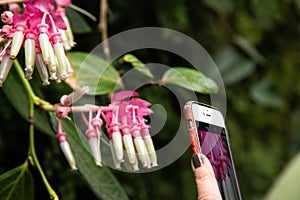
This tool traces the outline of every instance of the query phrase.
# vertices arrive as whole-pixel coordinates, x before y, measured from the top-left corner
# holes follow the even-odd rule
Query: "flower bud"
[[[40,53],[39,52],[36,56],[36,66],[38,70],[38,71],[43,83],[43,85],[49,85],[50,83],[48,79],[49,79],[47,68],[43,61],[42,57]]]
[[[0,66],[0,87],[2,87],[2,85],[6,79],[9,72],[12,66],[13,62],[9,57],[9,55],[5,54],[2,59]]]
[[[13,13],[20,13],[21,9],[19,5],[20,4],[14,3],[10,3],[9,6],[9,10]]]
[[[24,35],[23,31],[16,31],[13,35],[11,47],[10,52],[10,57],[13,61],[15,59],[19,52],[22,45],[24,39]]]
[[[9,36],[10,35],[11,35],[12,30],[12,26],[8,25],[4,25],[0,30],[0,35],[5,38]]]
[[[25,70],[26,74],[25,73],[25,78],[29,80],[33,77],[32,76],[35,60],[35,40],[30,38],[29,38],[25,40],[25,66],[26,66]]]
[[[1,15],[1,20],[4,24],[8,24],[8,25],[13,23],[13,13],[9,11],[4,11]]]
[[[84,86],[84,87],[79,88],[81,89],[76,90],[68,95],[63,95],[60,100],[61,105],[66,106],[70,106],[71,104],[76,102],[84,95],[89,91],[89,87],[88,86]]]
[[[118,131],[114,131],[112,134],[112,139],[114,147],[114,149],[117,161],[119,162],[123,162],[123,150],[122,137],[120,132]]]

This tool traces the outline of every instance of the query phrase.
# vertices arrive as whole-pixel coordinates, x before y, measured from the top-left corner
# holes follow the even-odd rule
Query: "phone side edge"
[[[198,137],[197,129],[193,115],[192,108],[192,104],[197,102],[193,101],[189,101],[185,104],[184,109],[184,113],[186,124],[186,128],[188,132],[190,138],[191,144],[190,146],[193,154],[200,154],[201,152],[201,150]]]

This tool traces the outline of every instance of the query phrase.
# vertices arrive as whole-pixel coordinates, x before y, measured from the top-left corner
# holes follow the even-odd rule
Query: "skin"
[[[194,167],[193,163],[191,163],[193,172],[194,172],[195,180],[197,188],[198,196],[198,200],[222,200],[221,194],[220,194],[217,183],[212,166],[206,156],[201,154],[202,165],[196,168]]]

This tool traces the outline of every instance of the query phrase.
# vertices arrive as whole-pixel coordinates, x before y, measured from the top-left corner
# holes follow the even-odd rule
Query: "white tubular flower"
[[[57,60],[55,56],[54,50],[50,42],[48,42],[49,56],[49,64],[47,65],[50,75],[50,80],[56,80],[57,78]]]
[[[151,168],[150,158],[149,157],[146,146],[145,145],[143,138],[140,135],[139,137],[135,137],[134,140],[135,146],[137,150],[138,154],[138,156],[140,159],[144,168]]]
[[[66,141],[62,141],[64,142],[60,142],[60,146],[72,170],[77,170],[76,163],[75,159],[72,153],[69,143]]]
[[[113,161],[116,168],[117,169],[121,169],[121,162],[119,162],[116,158],[116,156],[112,140],[110,140],[110,147]]]
[[[10,52],[10,57],[13,61],[17,56],[23,43],[24,37],[24,32],[26,28],[26,25],[22,24],[24,23],[20,23],[16,25],[16,31],[13,35],[11,47]]]
[[[72,74],[73,72],[73,70],[70,62],[67,56],[65,54],[65,58],[66,68],[67,74]]]
[[[131,134],[132,134],[134,138],[134,142],[138,155],[138,156],[141,161],[144,168],[151,168],[151,163],[147,150],[146,146],[142,137],[141,138],[140,128],[136,126],[134,126],[131,130]]]
[[[115,151],[116,158],[118,162],[122,162],[124,161],[123,158],[123,148],[122,137],[120,131],[113,131],[112,136],[112,140],[114,148],[114,153]]]
[[[57,136],[58,140],[59,140],[61,149],[67,160],[72,170],[77,170],[75,158],[74,157],[69,144],[66,139],[66,133],[62,132],[61,131],[61,122],[59,119],[58,126],[59,128]]]
[[[54,47],[54,51],[57,59],[58,65],[58,69],[61,81],[62,80],[66,80],[68,78],[67,69],[66,63],[65,54],[62,44],[60,42],[56,42],[53,46]]]
[[[32,79],[32,75],[34,67],[35,59],[35,46],[36,44],[34,38],[33,39],[34,35],[32,34],[26,34],[25,47],[25,78],[29,80]]]
[[[95,162],[97,166],[102,166],[101,162],[102,162],[101,154],[100,149],[100,141],[99,139],[101,138],[95,137],[90,137],[89,140],[89,145],[91,149]]]
[[[71,48],[75,46],[74,38],[73,33],[71,28],[70,23],[67,17],[65,16],[64,15],[63,19],[66,25],[67,25],[67,29],[65,31],[67,37],[68,45],[68,46],[72,47]]]
[[[38,70],[38,71],[43,83],[41,84],[45,85],[49,85],[50,84],[49,79],[47,68],[43,61],[42,56],[42,55],[38,53],[36,56],[36,66]]]
[[[72,47],[69,45],[69,42],[67,38],[66,31],[64,30],[59,29],[60,34],[61,32],[61,37],[63,45],[65,50],[67,51],[71,50]]]
[[[12,66],[13,62],[9,57],[9,55],[5,54],[2,58],[2,60],[0,66],[0,86],[1,88],[4,81],[5,81],[10,70]]]
[[[150,159],[152,167],[154,167],[158,166],[157,161],[157,157],[155,149],[153,143],[152,139],[150,135],[147,135],[143,136],[143,137],[147,150],[149,154]]]
[[[89,141],[89,145],[93,155],[95,162],[97,166],[102,166],[101,162],[102,162],[101,154],[100,149],[100,134],[92,127],[90,127],[86,132],[87,137],[88,135]]]
[[[50,56],[49,41],[49,37],[47,33],[49,26],[48,24],[40,24],[36,27],[39,29],[39,42],[42,55],[44,63],[47,65],[50,63]]]
[[[133,140],[131,135],[127,133],[123,135],[123,140],[125,148],[127,153],[128,159],[130,164],[135,164],[137,161],[136,154],[135,152]]]

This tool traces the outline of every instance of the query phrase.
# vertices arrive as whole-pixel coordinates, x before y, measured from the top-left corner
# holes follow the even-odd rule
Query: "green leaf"
[[[26,161],[24,164],[13,169],[1,175],[0,176],[0,200],[29,200],[34,199],[34,194],[33,179],[31,174],[29,170],[28,169],[28,164]]]
[[[122,83],[119,75],[117,71],[108,63],[99,57],[94,55],[83,52],[70,52],[68,54],[74,67],[76,71],[76,75],[75,76],[78,82],[82,86],[89,86],[90,89],[89,94],[98,95],[110,93],[116,89],[122,87]]]
[[[9,75],[2,88],[6,96],[12,105],[21,116],[22,116],[27,122],[29,117],[28,112],[28,104],[29,106],[28,97],[22,83],[14,67],[10,71]],[[49,134],[53,134],[53,132],[50,125],[49,126],[48,120],[47,113],[37,108],[36,110],[35,108],[35,119],[39,119],[38,120],[34,120],[35,129],[36,128],[44,133]]]
[[[131,54],[127,54],[122,57],[121,62],[124,62],[129,63],[137,70],[141,73],[150,78],[153,78],[154,77],[150,70],[149,71],[149,67],[148,69],[144,63],[143,63],[133,55]]]
[[[269,79],[263,79],[263,80],[254,85],[251,90],[251,96],[256,102],[269,107],[280,107],[282,106],[284,102],[283,101],[272,89],[272,85]]]
[[[90,188],[98,198],[104,199],[117,200],[121,199],[124,200],[129,199],[119,183],[107,167],[97,167],[91,154],[83,144],[79,134],[84,135],[81,133],[77,133],[77,129],[75,128],[73,123],[70,120],[66,119],[63,122],[63,129],[67,134],[67,139],[70,144],[73,153],[79,170],[82,175],[88,184]]]
[[[221,72],[224,84],[227,85],[234,84],[242,80],[252,74],[255,70],[256,66],[254,62],[237,52],[234,48],[230,47],[226,47],[218,53],[217,54],[214,58],[214,60],[220,71]]]
[[[265,199],[268,200],[280,200],[284,199],[293,200],[298,200],[299,198],[299,190],[300,170],[300,154],[298,154],[288,165],[286,168],[272,187]]]
[[[90,27],[82,16],[78,13],[72,9],[68,8],[66,8],[66,12],[72,28],[72,31],[77,34],[83,34],[92,32],[92,31],[91,27]]]
[[[162,84],[173,84],[197,92],[205,94],[213,93],[217,93],[218,91],[218,87],[216,83],[211,79],[207,77],[200,72],[193,69],[186,68],[182,67],[175,67],[167,70],[164,74],[161,81]]]
[[[242,49],[249,57],[257,63],[262,64],[265,62],[265,59],[251,43],[244,37],[238,35],[234,37],[234,41],[236,45]]]

